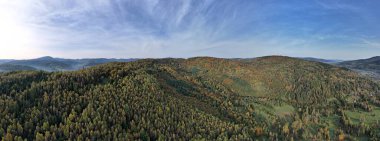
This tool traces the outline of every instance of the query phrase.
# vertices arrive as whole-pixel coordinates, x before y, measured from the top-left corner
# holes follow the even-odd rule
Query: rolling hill
[[[125,63],[109,63],[95,66],[76,71],[58,72],[24,71],[0,74],[0,135],[3,139],[54,140],[209,140],[351,140],[358,139],[367,140],[380,138],[380,125],[378,121],[380,117],[380,84],[349,70],[322,63],[281,56],[269,56],[248,60],[225,59],[206,57],[201,57],[186,59],[146,59]]]
[[[376,80],[380,80],[380,56],[375,56],[377,57],[367,58],[369,59],[364,59],[349,61],[341,62],[336,65],[348,68],[349,68],[358,72],[366,76],[368,76]]]
[[[3,63],[0,63],[0,72],[3,71],[7,71],[28,70],[33,70],[54,71],[66,71],[82,69],[88,67],[100,64],[112,62],[128,62],[138,60],[136,59],[106,59],[102,58],[92,59],[67,59],[55,58],[48,56],[45,57],[37,58],[38,59],[20,60],[4,60]]]

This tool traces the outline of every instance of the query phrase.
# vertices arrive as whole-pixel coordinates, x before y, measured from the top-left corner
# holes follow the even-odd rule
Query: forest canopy
[[[0,74],[0,137],[4,140],[141,140],[253,140],[261,139],[277,140],[344,140],[351,139],[380,140],[380,85],[347,69],[321,63],[280,56],[271,56],[254,59],[241,60],[235,59],[222,59],[205,57],[185,59],[147,59],[126,63],[110,63],[75,71],[63,72],[19,71]]]

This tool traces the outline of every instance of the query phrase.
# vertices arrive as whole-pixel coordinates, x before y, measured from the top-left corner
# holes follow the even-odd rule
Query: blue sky
[[[336,59],[351,59],[366,58],[380,55],[380,7],[380,1],[375,0],[239,0],[0,0],[0,58],[34,58],[46,55],[67,58],[92,58],[96,57],[115,58],[147,58],[209,56],[230,58],[239,57],[243,58],[270,55],[282,55],[298,57],[314,57]]]

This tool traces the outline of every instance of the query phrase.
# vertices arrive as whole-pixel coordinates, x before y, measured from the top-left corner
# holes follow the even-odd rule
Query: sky
[[[351,59],[368,58],[374,56],[380,56],[380,0],[374,0],[0,0],[0,59],[26,59],[44,56],[51,56],[65,58],[150,58],[177,57],[185,58],[199,56],[207,56],[227,58],[247,58],[271,55],[280,55],[298,57],[313,57],[331,59]]]

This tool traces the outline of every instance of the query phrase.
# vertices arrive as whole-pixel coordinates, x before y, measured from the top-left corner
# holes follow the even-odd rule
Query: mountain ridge
[[[367,76],[380,81],[380,56],[375,56],[367,59],[363,59],[348,61],[337,63],[338,66],[349,68],[358,72],[365,76]]]
[[[69,71],[81,69],[92,66],[104,63],[113,62],[125,62],[134,61],[138,59],[114,59],[112,58],[108,59],[104,58],[82,59],[70,59],[56,58],[49,56],[45,56],[40,58],[32,59],[16,60],[12,60],[0,61],[0,72],[3,71],[7,71],[28,70],[33,70],[54,71]]]
[[[302,57],[301,59],[307,60],[310,61],[314,61],[319,62],[332,64],[336,63],[343,62],[343,60],[331,59],[325,59],[310,57]]]

